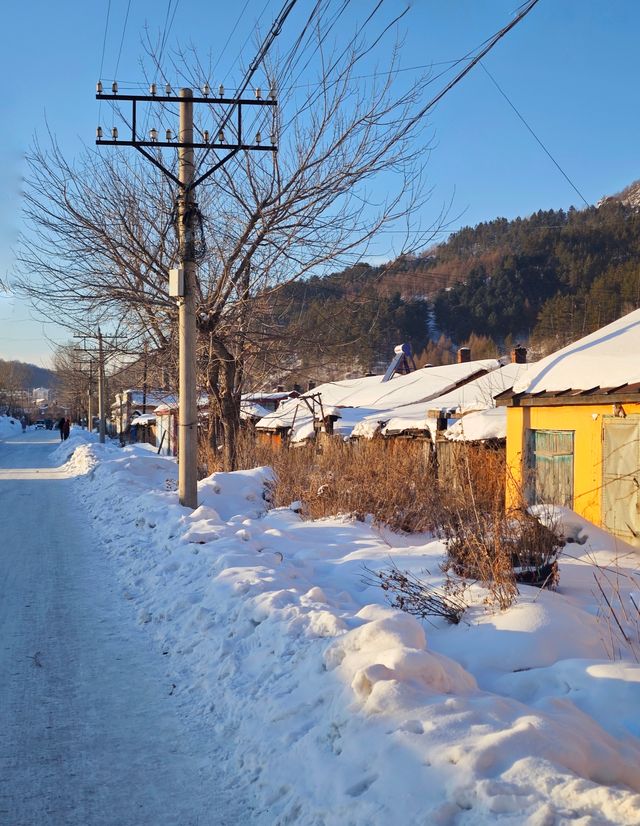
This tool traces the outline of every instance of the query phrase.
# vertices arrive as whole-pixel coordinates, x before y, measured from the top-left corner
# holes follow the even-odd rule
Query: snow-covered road
[[[48,458],[59,437],[40,430],[0,442],[0,822],[18,826],[40,824],[98,826],[249,823],[250,815],[238,800],[239,793],[221,774],[210,729],[181,716],[162,657],[135,623],[132,606],[125,601],[104,553],[97,553],[91,524],[79,502],[75,502],[71,479],[52,468]]]

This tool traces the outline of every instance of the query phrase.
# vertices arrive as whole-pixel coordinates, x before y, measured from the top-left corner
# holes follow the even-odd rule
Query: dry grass
[[[524,507],[509,515],[505,511],[505,451],[462,444],[446,444],[439,452],[440,470],[436,471],[429,443],[418,440],[373,440],[347,444],[338,438],[325,438],[321,444],[285,448],[255,439],[252,434],[245,432],[240,438],[239,465],[242,469],[266,464],[274,468],[277,480],[271,493],[274,506],[287,506],[295,501],[302,502],[302,514],[313,519],[345,514],[361,519],[369,515],[377,522],[398,531],[413,532],[429,531],[446,539],[449,554],[443,568],[451,574],[480,582],[488,588],[488,602],[503,609],[512,604],[517,594],[517,571],[535,571],[548,561],[553,567],[561,543],[556,534],[527,513]],[[556,565],[550,571],[548,584],[555,584],[558,570]]]
[[[348,444],[338,439],[327,439],[320,452],[314,445],[305,445],[284,450],[244,439],[241,453],[241,466],[271,465],[278,479],[273,492],[275,506],[286,506],[295,501],[302,501],[304,515],[314,519],[341,514],[349,514],[361,519],[370,513],[376,522],[388,524],[392,529],[408,532],[434,530],[438,524],[439,499],[433,466],[426,443],[406,441],[400,445],[378,440]]]

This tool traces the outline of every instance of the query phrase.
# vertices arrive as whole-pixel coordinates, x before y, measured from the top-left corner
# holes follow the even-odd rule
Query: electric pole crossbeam
[[[197,508],[197,434],[198,424],[196,366],[197,325],[196,320],[196,287],[195,223],[197,208],[193,196],[195,188],[240,151],[277,151],[275,133],[269,135],[270,145],[262,145],[262,138],[258,130],[252,143],[243,140],[243,107],[276,107],[277,103],[271,91],[268,99],[262,99],[258,89],[255,99],[195,96],[190,88],[180,89],[179,95],[120,95],[114,82],[113,94],[104,94],[98,82],[96,100],[126,101],[131,103],[131,140],[119,140],[116,126],[112,130],[112,139],[103,139],[101,126],[97,130],[96,145],[132,146],[178,186],[178,228],[180,256],[185,286],[178,298],[179,348],[179,418],[178,439],[179,501],[183,506]],[[179,103],[179,130],[175,141],[170,129],[166,131],[167,141],[158,141],[158,130],[150,129],[150,140],[142,139],[137,133],[138,103]],[[228,107],[227,112],[220,119],[215,141],[211,141],[207,130],[202,131],[202,141],[194,141],[193,104]],[[226,152],[222,158],[218,157],[203,174],[196,177],[194,149],[206,149],[205,160],[210,150]],[[165,167],[161,160],[161,153],[151,154],[150,148],[175,148],[178,152],[178,176]],[[230,124],[234,111],[237,116],[232,129],[234,140],[225,140],[224,129]],[[279,28],[270,34],[271,39],[277,35]],[[248,78],[239,93],[247,87]],[[294,6],[292,1],[286,13]]]

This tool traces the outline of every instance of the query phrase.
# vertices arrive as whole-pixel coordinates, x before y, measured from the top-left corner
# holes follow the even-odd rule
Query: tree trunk
[[[232,356],[222,363],[221,402],[221,415],[224,434],[223,455],[223,470],[232,471],[237,469],[237,457],[238,437],[240,426],[240,407],[235,388],[236,370],[237,364]]]
[[[216,336],[210,334],[209,347],[209,386],[210,412],[213,407],[211,400],[215,399],[215,416],[210,413],[209,432],[209,451],[216,468],[219,455],[220,436],[222,436],[222,458],[223,470],[227,472],[237,469],[238,436],[240,428],[240,395],[236,386],[238,374],[238,360]]]

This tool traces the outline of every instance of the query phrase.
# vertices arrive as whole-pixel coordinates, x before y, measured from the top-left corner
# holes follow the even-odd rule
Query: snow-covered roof
[[[443,433],[444,437],[453,441],[463,441],[467,442],[480,441],[491,439],[506,439],[507,411],[505,406],[472,412],[462,417]]]
[[[293,391],[256,391],[251,393],[243,394],[242,399],[248,401],[257,401],[261,400],[280,401],[291,397]]]
[[[120,394],[123,396],[128,395],[132,405],[143,405],[145,402],[147,406],[154,407],[162,403],[168,399],[172,399],[173,395],[165,391],[159,390],[148,390],[146,393],[146,401],[144,391],[137,389],[129,389]]]
[[[530,371],[516,382],[513,389],[515,393],[559,392],[567,390],[588,390],[594,388],[612,388],[640,382],[640,308],[608,325],[551,354],[537,363],[534,370]]]
[[[494,397],[512,387],[515,381],[535,365],[528,364],[510,363],[502,367],[429,401],[426,405],[422,403],[407,406],[396,411],[384,428],[384,434],[394,434],[412,430],[426,430],[435,431],[438,416],[446,417],[455,414],[467,414],[473,411],[484,410],[495,406]]]
[[[157,406],[153,412],[157,415],[165,415],[171,411],[179,409],[179,400],[177,396],[173,395],[166,395],[162,403]],[[197,401],[198,408],[208,405],[208,398],[206,394],[200,394]]]
[[[137,416],[133,416],[131,420],[131,424],[136,426],[141,425],[145,425],[152,424],[156,422],[156,416],[153,414],[142,414]]]
[[[439,396],[479,373],[489,372],[499,368],[500,364],[495,358],[464,363],[424,368],[405,375],[397,376],[386,382],[382,382],[382,376],[372,376],[326,383],[305,394],[300,398],[283,403],[277,411],[266,416],[257,423],[258,430],[272,431],[281,428],[293,428],[292,441],[299,441],[303,432],[306,438],[312,431],[312,415],[304,399],[319,394],[322,400],[323,410],[326,416],[328,408],[340,408],[340,417],[334,427],[334,432],[346,437],[352,434],[359,435],[359,423],[366,419],[385,422],[400,408],[413,404],[426,402]]]
[[[241,402],[240,413],[241,419],[249,419],[258,420],[269,414],[270,411],[258,403],[249,401],[244,398]]]

